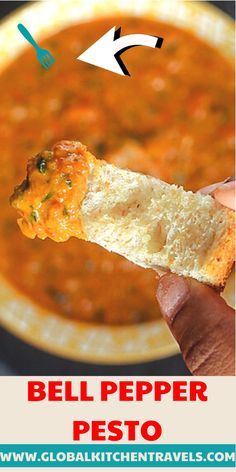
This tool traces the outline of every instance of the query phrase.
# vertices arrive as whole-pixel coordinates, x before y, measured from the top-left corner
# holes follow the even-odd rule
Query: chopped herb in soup
[[[139,18],[112,18],[77,25],[56,34],[43,43],[57,60],[50,70],[44,70],[35,59],[35,52],[30,47],[0,75],[1,96],[0,119],[1,160],[0,175],[1,224],[0,229],[0,270],[20,291],[41,305],[69,318],[99,323],[121,324],[136,323],[152,320],[160,316],[155,299],[156,274],[152,271],[139,268],[117,255],[108,253],[100,247],[75,239],[59,244],[49,240],[30,240],[22,235],[17,226],[15,212],[10,206],[8,200],[14,186],[24,178],[27,159],[38,153],[37,171],[45,176],[47,172],[47,162],[40,154],[41,150],[51,148],[54,143],[62,139],[75,140],[79,138],[94,154],[118,165],[159,177],[167,182],[181,184],[187,189],[196,190],[200,187],[224,179],[234,172],[234,78],[232,66],[215,50],[187,32],[169,25]],[[122,34],[143,33],[158,35],[164,38],[163,47],[157,50],[141,47],[127,50],[122,56],[132,77],[123,77],[76,60],[81,53],[110,28],[119,23],[122,27]],[[73,192],[73,180],[66,171],[62,182]],[[42,202],[46,206],[53,196],[51,191],[44,194]],[[31,207],[31,219],[37,223],[37,210]],[[64,217],[69,217],[70,207],[66,204],[63,210]],[[25,181],[21,191],[29,184]]]

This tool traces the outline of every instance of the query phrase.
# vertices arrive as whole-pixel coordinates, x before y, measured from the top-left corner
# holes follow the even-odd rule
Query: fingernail
[[[206,187],[200,189],[198,192],[204,194],[209,194],[213,195],[216,190],[223,187],[227,184],[231,182],[235,182],[235,176],[231,176],[229,177],[223,181],[212,184]]]
[[[198,192],[204,194],[212,194],[216,189],[224,184],[224,182],[222,181],[217,183],[216,183],[200,189],[199,190]]]
[[[214,198],[223,205],[231,209],[235,210],[235,182],[231,180],[231,181],[226,182],[216,189],[213,193]]]
[[[185,304],[189,298],[190,294],[190,289],[188,281],[184,278],[173,274],[166,274],[159,281],[156,294],[159,305],[162,313],[168,324],[172,325],[177,314],[182,308]]]
[[[229,182],[234,182],[235,180],[235,176],[231,176],[229,177],[223,181],[223,184],[225,184]]]

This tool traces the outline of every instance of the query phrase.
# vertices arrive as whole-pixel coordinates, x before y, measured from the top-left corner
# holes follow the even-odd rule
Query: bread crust
[[[231,223],[228,227],[225,235],[225,239],[221,241],[217,249],[212,255],[211,260],[207,263],[205,267],[207,272],[209,276],[209,282],[208,284],[220,291],[224,289],[226,282],[232,270],[233,265],[235,261],[235,216],[234,212],[229,210],[229,219]],[[210,282],[211,277],[213,282]]]
[[[45,169],[40,169],[38,156],[28,164],[27,185],[19,186],[11,199],[11,203],[21,214],[20,225],[23,232],[29,237],[51,238],[59,242],[64,241],[73,236],[97,243],[106,249],[117,253],[142,267],[151,268],[160,273],[170,270],[176,274],[194,278],[210,285],[218,290],[222,290],[230,273],[234,261],[235,247],[235,217],[233,211],[224,207],[210,196],[198,193],[186,192],[183,188],[168,184],[156,178],[116,167],[103,160],[98,160],[88,152],[86,147],[78,142],[62,141],[54,146],[52,152],[43,154]],[[32,206],[37,217],[32,216]]]
[[[199,194],[192,194],[192,192],[186,192],[196,196],[196,198],[200,196],[203,200],[206,198],[211,199],[214,203],[217,209],[221,208],[228,223],[226,225],[226,231],[223,236],[219,240],[217,246],[213,250],[209,251],[210,257],[206,256],[205,261],[198,273],[194,277],[192,273],[187,274],[183,274],[181,270],[177,271],[170,267],[164,267],[154,262],[147,261],[144,257],[140,259],[139,255],[132,252],[119,250],[117,248],[113,249],[113,242],[111,239],[108,243],[104,240],[98,239],[92,235],[91,229],[88,224],[85,224],[87,237],[90,241],[98,243],[108,250],[114,251],[127,258],[132,262],[145,268],[151,268],[157,272],[160,276],[169,271],[175,272],[179,275],[183,275],[192,277],[202,282],[207,284],[220,292],[224,289],[227,279],[230,274],[235,258],[235,212],[222,206],[222,205],[215,201],[213,197]],[[95,181],[100,179],[101,165],[101,160],[98,168],[95,160],[94,164],[93,177],[88,184],[88,198],[95,184]],[[103,165],[112,167],[116,173],[116,167],[103,161]],[[176,188],[176,186],[161,182],[169,188]],[[145,176],[148,179],[158,182],[158,179],[154,179],[153,177]],[[133,176],[142,175],[131,171],[128,171]],[[119,170],[119,172],[128,172],[126,170]],[[85,223],[85,215],[83,215],[83,220]],[[82,215],[84,210],[82,206]],[[103,210],[100,209],[101,215]],[[110,190],[112,191],[112,186]]]

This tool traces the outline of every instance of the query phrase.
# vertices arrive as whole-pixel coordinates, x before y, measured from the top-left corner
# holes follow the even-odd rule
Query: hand
[[[192,279],[181,277],[170,273],[163,276],[159,281],[157,289],[157,298],[162,314],[179,345],[184,359],[188,368],[193,375],[235,375],[235,325],[234,310],[228,306],[221,296],[211,288]],[[201,190],[204,193],[210,193],[221,203],[230,208],[235,209],[235,181],[228,181],[219,183]]]

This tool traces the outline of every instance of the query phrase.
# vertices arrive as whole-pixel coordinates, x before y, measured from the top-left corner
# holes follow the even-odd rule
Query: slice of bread
[[[104,161],[95,159],[84,146],[77,142],[63,141],[54,146],[53,152],[41,153],[40,160],[44,154],[48,171],[38,176],[38,156],[29,162],[27,179],[23,189],[19,186],[11,199],[13,206],[19,210],[22,216],[19,223],[23,232],[33,238],[36,234],[43,239],[48,236],[57,241],[63,241],[74,235],[98,244],[125,257],[136,264],[146,268],[151,268],[160,273],[169,270],[177,274],[191,277],[220,289],[224,287],[234,260],[234,212],[224,207],[208,195],[186,191],[181,187],[169,184],[150,176],[118,168]],[[72,186],[65,186],[58,175],[66,175]],[[37,219],[32,217],[32,207],[37,215]],[[45,199],[45,194],[53,196]],[[64,205],[67,201],[66,215]]]

